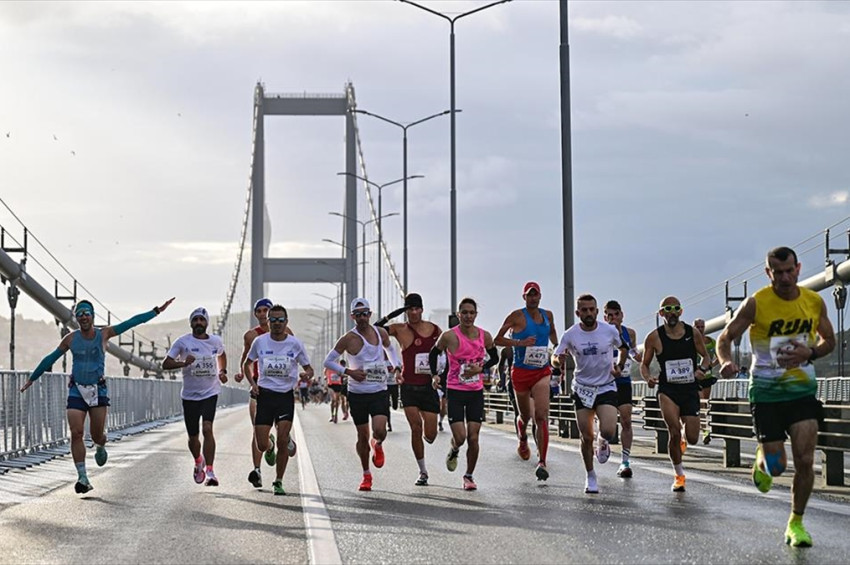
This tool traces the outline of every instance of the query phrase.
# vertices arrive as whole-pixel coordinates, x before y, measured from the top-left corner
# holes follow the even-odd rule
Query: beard
[[[197,337],[205,334],[206,330],[206,327],[201,325],[194,325],[193,327],[192,325],[192,330],[193,336]]]
[[[670,315],[665,317],[665,321],[666,325],[672,327],[677,325],[679,321],[679,317],[674,315]]]

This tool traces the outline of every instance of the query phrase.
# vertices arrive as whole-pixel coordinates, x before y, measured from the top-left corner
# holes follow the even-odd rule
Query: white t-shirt
[[[221,386],[218,375],[219,371],[217,358],[225,351],[221,338],[215,335],[209,335],[207,339],[199,339],[190,334],[186,334],[176,340],[166,355],[176,360],[184,360],[190,355],[196,359],[192,364],[182,368],[183,386],[180,397],[186,400],[203,400],[220,393]]]
[[[259,373],[258,386],[272,391],[285,393],[293,390],[299,379],[299,365],[304,366],[310,365],[310,361],[302,342],[296,337],[289,335],[282,341],[273,340],[270,334],[263,334],[254,339],[247,356],[251,361],[258,361]]]
[[[567,352],[573,357],[576,367],[574,374],[574,381],[581,385],[598,387],[610,383],[615,391],[614,378],[611,373],[614,361],[613,351],[622,345],[621,338],[615,327],[606,323],[598,323],[596,328],[590,332],[581,328],[580,324],[575,324],[564,332],[554,354],[559,355]]]

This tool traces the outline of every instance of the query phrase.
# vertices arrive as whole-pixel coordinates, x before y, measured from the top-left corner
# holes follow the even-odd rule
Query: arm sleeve
[[[375,324],[376,326],[383,327],[392,319],[405,312],[405,308],[402,307],[395,310],[378,320]]]
[[[35,381],[45,372],[52,367],[55,362],[63,356],[63,352],[58,348],[42,359],[42,360],[32,373],[29,378],[30,381]]]
[[[342,375],[345,371],[345,367],[338,363],[340,355],[335,349],[332,349],[327,355],[323,363],[323,366]]]
[[[488,356],[489,354],[489,359],[483,364],[483,369],[488,369],[498,364],[499,360],[499,354],[497,348],[494,346],[487,350]]]
[[[157,314],[155,310],[150,310],[150,311],[138,314],[129,319],[119,323],[112,327],[116,335],[119,335],[124,332],[137,326],[152,320]]]
[[[436,375],[439,374],[438,369],[438,359],[442,351],[435,346],[429,351],[429,367],[432,375]]]

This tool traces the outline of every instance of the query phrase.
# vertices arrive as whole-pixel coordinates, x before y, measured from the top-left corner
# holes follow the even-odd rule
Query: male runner
[[[72,354],[72,372],[70,380],[66,414],[71,435],[71,454],[79,476],[74,491],[81,495],[93,489],[87,476],[85,462],[86,448],[83,440],[86,416],[89,416],[90,435],[96,447],[95,460],[98,466],[103,466],[107,460],[105,425],[108,407],[110,403],[107,386],[104,376],[105,352],[108,340],[132,328],[149,321],[166,309],[175,298],[171,298],[162,305],[113,326],[98,328],[94,326],[94,305],[88,300],[80,300],[73,310],[79,328],[66,335],[55,350],[42,359],[20,390],[24,392],[65,353],[70,350]]]
[[[286,332],[288,317],[286,309],[280,305],[272,305],[268,313],[270,332],[259,336],[253,341],[242,367],[244,373],[257,400],[255,424],[257,442],[259,451],[268,451],[271,427],[276,427],[277,437],[276,479],[273,483],[273,495],[286,495],[282,482],[290,454],[289,446],[290,434],[295,412],[293,389],[299,378],[312,378],[314,372],[303,344],[298,338]],[[259,378],[253,373],[254,361],[259,369]],[[298,364],[305,370],[299,375]]]
[[[802,518],[814,484],[813,462],[818,430],[818,420],[822,419],[822,405],[816,398],[817,388],[814,360],[832,352],[837,342],[823,299],[815,292],[797,285],[801,266],[793,249],[779,246],[767,253],[765,272],[772,283],[746,299],[718,339],[717,347],[721,377],[735,377],[739,369],[732,359],[731,344],[749,328],[753,354],[749,384],[749,396],[758,446],[752,474],[753,482],[761,492],[768,492],[772,485],[772,477],[780,475],[786,468],[785,438],[790,436],[795,471],[791,491],[791,513],[785,533],[785,542],[793,546],[807,547],[812,545],[812,538],[803,525]]]
[[[598,309],[596,300],[591,294],[582,294],[577,299],[576,315],[581,322],[572,326],[563,333],[555,352],[561,359],[561,365],[565,366],[567,353],[573,357],[576,366],[572,384],[573,398],[581,440],[581,452],[586,472],[585,494],[595,494],[599,492],[593,461],[594,449],[594,415],[599,421],[599,432],[597,440],[596,457],[600,464],[606,463],[610,455],[609,443],[614,437],[617,418],[617,389],[615,379],[620,376],[628,351],[615,327],[597,322]],[[613,362],[613,351],[619,349],[620,353],[617,363]]]
[[[338,414],[339,410],[343,378],[341,374],[329,369],[325,369],[325,376],[328,387],[331,391],[330,414],[329,422],[336,424],[338,421]]]
[[[683,309],[679,300],[672,295],[661,300],[659,313],[665,322],[646,337],[640,371],[642,377],[652,389],[658,384],[658,401],[668,432],[668,453],[675,472],[674,482],[671,488],[675,492],[684,492],[686,484],[682,456],[688,444],[694,445],[698,440],[700,403],[698,382],[704,379],[709,368],[697,364],[697,356],[708,360],[708,355],[702,335],[691,326],[681,321]],[[656,355],[660,369],[659,377],[652,377],[649,364]],[[682,438],[683,425],[686,441]]]
[[[484,418],[484,394],[481,376],[484,370],[498,364],[498,353],[491,335],[474,324],[477,314],[477,305],[474,299],[467,297],[460,300],[457,313],[460,324],[442,333],[429,354],[429,365],[434,386],[439,386],[438,359],[441,352],[446,351],[448,360],[447,391],[449,421],[452,433],[451,446],[446,459],[447,470],[452,471],[456,469],[460,447],[467,441],[467,465],[463,480],[463,490],[477,490],[473,475],[479,455],[479,431]]]
[[[206,482],[206,486],[218,486],[219,482],[213,470],[216,447],[213,426],[218,398],[221,388],[221,383],[227,383],[227,360],[222,340],[219,336],[207,334],[209,315],[205,308],[198,307],[190,315],[190,325],[192,332],[179,337],[171,347],[162,363],[163,370],[182,368],[183,384],[181,391],[185,424],[188,435],[188,447],[194,459],[195,466],[193,470],[194,481],[199,484]],[[203,437],[203,454],[201,449],[199,420],[202,420]]]
[[[240,372],[235,375],[234,380],[238,383],[242,381],[244,377],[241,370],[254,339],[259,336],[269,332],[269,325],[268,318],[269,310],[273,304],[269,298],[261,298],[255,303],[253,313],[258,322],[257,326],[245,332],[243,336],[243,350],[240,360]],[[249,412],[252,428],[251,450],[254,469],[248,474],[248,481],[256,488],[262,488],[262,480],[260,464],[263,453],[257,447],[258,443],[255,434],[256,398],[252,390],[249,400]],[[274,434],[270,434],[268,443],[269,447],[265,454],[265,460],[268,466],[274,466],[276,461],[275,440]],[[288,447],[290,458],[296,454],[296,444],[291,437]],[[253,368],[255,376],[259,374],[259,368],[256,363]],[[293,333],[287,324],[286,333],[293,336]]]
[[[634,475],[630,465],[630,452],[633,441],[632,414],[632,402],[631,357],[640,362],[641,357],[636,348],[637,341],[635,331],[623,325],[623,312],[618,300],[609,300],[606,304],[604,310],[605,321],[616,328],[624,345],[628,348],[629,352],[624,365],[620,366],[621,376],[615,379],[618,397],[617,406],[621,427],[621,463],[616,474],[622,478],[630,478]],[[614,355],[620,355],[617,350]]]
[[[433,386],[428,357],[441,333],[439,326],[422,319],[423,305],[421,295],[410,292],[405,298],[403,308],[393,312],[375,325],[382,326],[389,320],[402,313],[406,313],[407,323],[391,323],[387,328],[388,334],[399,342],[401,349],[403,371],[400,389],[402,405],[411,430],[411,446],[419,468],[419,476],[414,485],[425,487],[428,483],[428,474],[425,462],[425,451],[423,437],[430,444],[434,442],[438,433],[438,415],[440,411],[440,401],[437,391],[437,387]]]
[[[537,480],[547,480],[549,476],[546,461],[549,439],[548,423],[550,399],[549,381],[551,374],[549,344],[557,345],[558,339],[552,312],[539,308],[541,293],[539,283],[531,281],[524,285],[522,296],[526,304],[525,308],[513,311],[506,318],[495,339],[496,345],[513,347],[514,358],[511,373],[511,380],[516,397],[519,414],[516,423],[519,440],[517,451],[522,460],[529,460],[530,454],[527,439],[527,423],[533,420],[537,427],[536,441],[539,459],[535,472]],[[505,337],[508,331],[512,332],[512,338]]]
[[[700,392],[701,404],[706,404],[710,398],[711,387],[717,380],[712,373],[712,367],[719,365],[716,355],[716,341],[711,337],[705,334],[705,319],[698,318],[693,321],[693,327],[703,335],[705,346],[709,356],[709,360],[700,359],[700,364],[709,368],[705,379],[700,382]],[[710,428],[706,419],[701,419],[701,427],[703,430],[703,444],[709,444],[711,440]]]
[[[386,390],[388,370],[384,357],[385,352],[393,367],[400,367],[400,361],[385,329],[370,324],[371,311],[369,303],[365,298],[357,298],[351,303],[350,314],[356,326],[341,337],[325,358],[324,367],[349,376],[348,398],[352,417],[357,431],[356,449],[362,465],[363,476],[358,490],[370,492],[373,480],[369,464],[370,446],[374,451],[372,461],[377,469],[383,467],[386,458],[381,444],[386,437],[386,425],[389,409]],[[350,366],[346,369],[336,361],[345,353]],[[369,421],[371,417],[372,438],[369,442]]]

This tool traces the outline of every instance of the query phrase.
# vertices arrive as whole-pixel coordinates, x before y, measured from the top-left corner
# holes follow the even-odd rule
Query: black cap
[[[423,303],[422,299],[420,295],[416,293],[410,293],[406,295],[404,302],[404,308],[407,309],[416,307],[423,308]]]

